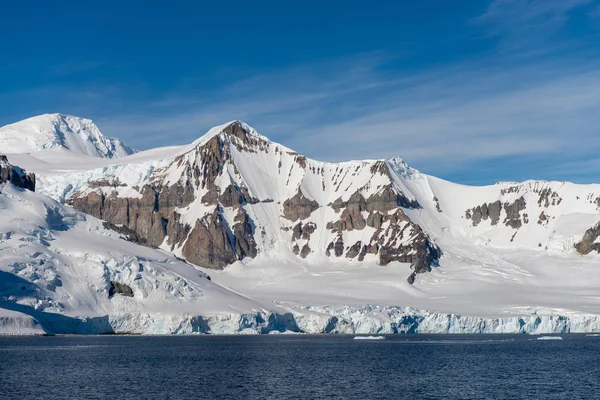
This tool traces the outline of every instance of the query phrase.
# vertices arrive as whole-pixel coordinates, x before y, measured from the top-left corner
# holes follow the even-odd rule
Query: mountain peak
[[[271,142],[271,140],[266,137],[259,134],[254,128],[240,120],[233,120],[226,123],[212,127],[203,135],[194,141],[188,148],[186,152],[194,149],[205,144],[213,138],[219,136],[229,141],[234,137],[243,141],[250,137],[260,139],[266,142]]]
[[[30,153],[57,148],[62,148],[76,153],[99,158],[114,158],[129,155],[136,151],[123,144],[120,140],[104,136],[92,120],[59,113],[52,113],[35,116],[0,128],[0,152],[8,154],[19,154]]]
[[[387,164],[392,171],[398,176],[402,178],[417,177],[419,176],[419,171],[411,167],[405,162],[403,158],[396,156],[386,161]]]

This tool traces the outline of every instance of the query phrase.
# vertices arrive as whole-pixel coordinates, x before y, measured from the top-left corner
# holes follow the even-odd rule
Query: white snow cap
[[[270,139],[260,134],[253,128],[249,125],[239,120],[233,120],[226,123],[212,127],[205,134],[201,136],[192,143],[184,148],[181,154],[191,151],[199,146],[201,146],[208,142],[212,138],[219,135],[223,135],[226,128],[233,124],[237,124],[239,125],[252,136],[256,137],[268,142],[272,142]]]
[[[400,157],[397,156],[390,159],[386,162],[389,168],[398,176],[402,178],[407,178],[415,176],[415,177],[419,175],[419,171],[411,167]]]
[[[123,144],[120,140],[104,136],[92,120],[63,114],[44,114],[20,121],[0,128],[0,152],[7,154],[18,154],[31,153],[56,148],[61,148],[69,150],[75,153],[101,158],[114,158],[132,154],[136,151]]]

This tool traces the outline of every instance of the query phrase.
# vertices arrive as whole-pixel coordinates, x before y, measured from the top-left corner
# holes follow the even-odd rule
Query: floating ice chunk
[[[383,340],[386,338],[383,336],[356,336],[352,339],[357,340]]]
[[[540,336],[542,337],[538,337],[537,340],[563,340],[563,338],[559,336]]]

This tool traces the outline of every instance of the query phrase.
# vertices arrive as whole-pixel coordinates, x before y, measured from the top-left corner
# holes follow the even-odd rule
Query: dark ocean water
[[[0,399],[18,399],[404,399],[600,399],[600,338],[581,335],[563,335],[563,341],[537,340],[532,336],[494,335],[423,335],[387,337],[383,340],[353,340],[353,336],[297,336],[166,337],[127,337],[121,336],[0,338]]]

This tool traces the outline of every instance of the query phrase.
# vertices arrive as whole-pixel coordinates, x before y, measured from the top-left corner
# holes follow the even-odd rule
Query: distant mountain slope
[[[600,330],[600,302],[596,293],[600,280],[600,185],[578,185],[566,182],[529,181],[477,187],[461,185],[420,173],[399,158],[329,163],[312,160],[264,137],[243,122],[235,121],[214,128],[190,145],[151,150],[115,159],[95,159],[89,164],[76,157],[7,157],[24,161],[23,167],[39,173],[37,184],[40,192],[58,200],[49,207],[60,210],[58,219],[44,207],[33,207],[47,221],[71,221],[70,215],[82,216],[88,221],[63,231],[52,228],[52,234],[66,239],[59,247],[76,246],[68,263],[82,263],[89,251],[114,258],[113,243],[92,235],[112,237],[109,228],[146,248],[130,243],[126,254],[135,256],[146,267],[142,260],[156,259],[156,251],[173,261],[173,255],[195,264],[217,282],[235,290],[214,303],[202,303],[192,299],[173,300],[172,286],[157,284],[155,301],[136,303],[126,317],[116,317],[110,296],[111,286],[97,283],[96,275],[76,276],[75,269],[63,270],[75,283],[63,292],[46,292],[51,299],[66,299],[65,293],[85,305],[93,299],[78,284],[105,288],[96,305],[81,312],[92,317],[95,307],[110,315],[110,328],[120,332],[263,332],[272,331],[393,333],[398,332],[591,332]],[[40,201],[23,196],[22,191],[6,189],[6,218],[13,218],[0,232],[26,225],[20,209]],[[15,321],[23,310],[11,308],[4,319],[14,332],[37,330],[36,320]],[[11,233],[6,250],[41,240],[54,245],[41,231],[32,229],[24,240]],[[201,315],[212,312],[214,304],[227,304],[226,309],[241,309],[226,317],[220,312],[208,319],[198,318],[197,307],[207,304]],[[159,263],[162,278],[170,275],[187,263]],[[38,249],[20,256],[22,261],[35,266]],[[65,253],[53,252],[42,263],[49,266]],[[135,294],[139,288],[135,280],[114,280],[131,288]],[[61,300],[64,314],[75,312],[69,301]],[[198,284],[193,276],[184,275],[188,286]],[[60,204],[70,204],[87,214],[77,212]],[[263,310],[284,309],[284,315]],[[117,240],[117,251],[125,243]],[[12,294],[18,303],[23,296]],[[86,214],[105,220],[105,224]],[[116,290],[128,289],[114,284]]]
[[[440,256],[439,249],[420,228],[406,216],[404,209],[419,208],[419,204],[403,188],[390,165],[383,161],[360,161],[336,164],[311,160],[260,135],[248,125],[236,121],[215,128],[170,160],[163,160],[162,165],[143,164],[121,168],[104,168],[97,179],[90,179],[94,174],[60,176],[52,178],[47,185],[68,190],[66,201],[77,209],[113,223],[126,226],[148,240],[149,244],[167,249],[200,266],[219,269],[238,261],[264,254],[277,259],[299,258],[313,261],[319,258],[360,262],[368,260],[384,265],[394,262],[410,263],[416,272],[428,271]],[[152,165],[152,171],[141,172]]]
[[[252,314],[261,309],[261,304],[213,283],[203,272],[166,252],[132,243],[121,238],[132,233],[70,208],[31,190],[30,175],[21,180],[5,179],[7,169],[16,174],[23,171],[3,161],[0,165],[0,289],[0,334],[45,333],[109,333],[113,332],[156,333],[193,332],[198,329],[208,332],[231,329],[234,333],[241,329],[234,324],[243,312]],[[230,317],[232,325],[229,329],[221,320],[212,321],[208,318],[214,314]]]
[[[220,269],[235,262],[263,256],[281,260],[302,259],[312,263],[337,261],[358,262],[368,261],[383,265],[393,262],[409,263],[415,272],[427,272],[445,255],[466,244],[508,247],[523,246],[535,251],[574,251],[574,246],[600,219],[600,186],[550,182],[507,183],[484,187],[472,187],[455,184],[422,174],[406,165],[401,159],[355,161],[339,163],[328,163],[312,160],[266,138],[244,123],[235,121],[214,128],[190,145],[153,151],[150,159],[142,153],[121,159],[118,163],[87,171],[41,177],[43,192],[94,216],[132,229],[154,246],[160,246],[203,267]],[[588,245],[579,248],[592,250],[597,236],[592,229],[587,236]]]
[[[83,155],[102,158],[116,158],[132,154],[136,152],[117,139],[105,137],[91,120],[60,114],[45,114],[17,122],[0,128],[0,153],[9,154],[15,154],[32,153],[50,149],[61,148]]]

